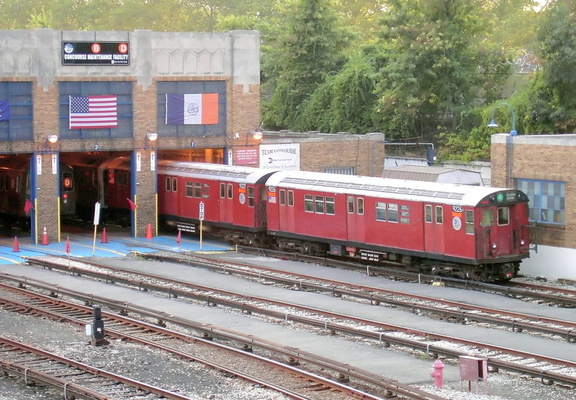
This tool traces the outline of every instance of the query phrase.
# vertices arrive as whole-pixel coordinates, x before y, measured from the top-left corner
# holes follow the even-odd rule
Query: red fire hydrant
[[[442,388],[443,386],[443,372],[444,366],[443,362],[439,359],[434,362],[433,366],[433,370],[430,374],[434,379],[434,385],[438,388]]]

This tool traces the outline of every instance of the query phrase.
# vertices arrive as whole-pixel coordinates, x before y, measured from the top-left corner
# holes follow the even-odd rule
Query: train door
[[[426,204],[424,206],[424,251],[431,253],[443,253],[445,245],[444,240],[444,210],[442,205]]]
[[[347,199],[347,222],[348,240],[355,242],[365,242],[365,238],[364,197],[348,196]]]
[[[282,231],[295,232],[296,230],[294,212],[294,190],[280,189],[279,194],[279,208],[278,206],[279,214],[279,229]]]
[[[234,203],[233,205],[234,197],[234,192],[233,183],[229,182],[220,182],[220,192],[219,217],[219,221],[226,223],[226,222],[231,223],[233,222],[233,217]]]
[[[494,255],[503,255],[514,254],[518,250],[514,248],[514,243],[518,241],[513,241],[513,230],[511,220],[510,207],[504,206],[495,208],[491,207],[482,209],[482,233],[484,258]]]

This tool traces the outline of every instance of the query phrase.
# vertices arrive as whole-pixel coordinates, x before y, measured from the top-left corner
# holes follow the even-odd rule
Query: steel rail
[[[2,360],[2,364],[9,368],[13,372],[19,370],[24,373],[24,376],[29,377],[30,370],[34,370],[34,375],[39,379],[48,380],[48,374],[42,374],[39,370],[39,362],[48,363],[52,363],[50,368],[54,369],[54,362],[74,370],[66,373],[60,373],[66,376],[75,376],[78,380],[77,371],[113,382],[116,386],[120,383],[141,392],[154,394],[159,398],[163,398],[177,400],[190,400],[190,397],[177,394],[170,391],[101,369],[93,367],[83,363],[63,357],[55,355],[46,351],[0,336],[0,352],[5,358],[10,352],[10,356],[14,356],[20,353],[24,354],[29,353],[35,357],[30,362],[20,355],[15,361]],[[53,378],[51,385],[56,385],[60,383],[65,395],[68,388],[72,386],[81,394],[82,385],[78,383],[74,383],[71,379],[67,382],[63,379],[58,382]],[[91,393],[99,393],[97,390],[83,389],[87,397]],[[109,398],[100,393],[101,396],[96,398]],[[110,388],[109,382],[106,388]],[[126,390],[119,387],[118,390]],[[133,397],[134,393],[128,396]]]
[[[525,314],[477,305],[471,305],[460,302],[409,293],[365,285],[357,285],[346,282],[299,273],[288,272],[266,267],[247,265],[236,266],[229,264],[223,265],[209,258],[194,256],[196,262],[188,259],[184,263],[205,269],[231,274],[246,276],[259,280],[264,279],[292,287],[297,287],[301,290],[310,290],[326,292],[338,297],[347,296],[361,299],[376,305],[387,304],[406,309],[416,313],[424,311],[433,314],[439,314],[465,324],[467,319],[489,323],[510,328],[514,332],[530,331],[554,335],[565,338],[568,342],[576,341],[576,322],[556,319],[538,315]],[[182,258],[153,254],[142,254],[141,257],[167,262],[183,263]],[[452,310],[415,302],[396,299],[392,299],[388,296],[401,297],[415,299],[422,302],[431,302],[458,309]],[[288,276],[297,276],[299,280],[293,279]],[[475,311],[481,312],[488,315],[476,314]],[[556,326],[546,326],[541,323],[551,324]],[[269,273],[255,272],[253,270],[264,271]]]
[[[210,333],[209,340],[194,338],[154,325],[132,319],[125,316],[119,316],[106,313],[101,314],[106,318],[107,334],[114,337],[124,338],[170,352],[185,359],[190,358],[211,366],[217,369],[224,370],[253,382],[275,389],[294,399],[309,399],[294,392],[281,387],[277,387],[255,377],[219,364],[180,352],[147,339],[136,336],[134,332],[130,333],[123,332],[114,326],[110,328],[110,320],[129,325],[134,329],[138,326],[143,326],[146,331],[157,332],[166,335],[169,331],[169,335],[188,342],[200,343],[225,349],[233,352],[239,356],[256,358],[260,361],[265,362],[287,371],[294,375],[299,375],[309,382],[314,381],[321,382],[325,385],[335,387],[339,390],[355,398],[370,399],[380,399],[368,393],[300,369],[246,352],[246,345],[253,347],[264,347],[267,351],[284,354],[288,360],[297,357],[302,361],[306,361],[327,370],[332,370],[341,377],[346,374],[363,382],[368,382],[385,388],[387,392],[401,394],[409,399],[442,399],[412,387],[387,380],[363,371],[357,371],[347,365],[340,366],[332,360],[325,360],[296,351],[279,350],[283,345],[272,343],[260,344],[253,338],[247,339],[234,333],[219,333],[215,327],[200,324],[201,330],[194,324],[178,319],[156,313],[151,313],[146,309],[140,310],[136,307],[131,307],[131,313],[139,313],[156,318],[163,324],[167,322],[177,323],[182,326]],[[71,322],[83,325],[86,321],[50,310],[37,308],[29,304],[21,304],[20,307],[26,307],[44,313],[50,313],[52,317],[59,320],[66,319]],[[65,295],[72,296],[69,292],[56,288],[49,297],[34,292],[34,295],[47,302],[58,303],[61,307],[64,301],[53,299]],[[219,336],[228,341],[234,340],[244,345],[241,350],[217,343],[211,339],[215,336]],[[82,310],[88,320],[91,315],[91,309],[85,306],[70,304],[64,304],[77,312]],[[30,295],[24,288],[18,291]],[[22,286],[29,285],[31,281],[26,281]],[[18,303],[14,300],[9,300],[14,304]],[[13,290],[17,288],[7,287]]]
[[[154,290],[166,292],[170,296],[195,298],[213,305],[218,304],[239,309],[245,312],[271,316],[281,320],[290,320],[336,332],[342,332],[359,336],[374,338],[378,336],[381,342],[384,336],[384,342],[393,343],[420,349],[424,348],[431,349],[430,344],[412,343],[416,341],[399,340],[388,335],[363,330],[318,319],[294,315],[284,312],[279,312],[250,305],[242,302],[209,296],[196,295],[191,293],[148,283],[131,281],[125,278],[119,277],[114,278],[111,273],[101,274],[108,279],[133,285],[137,284],[138,289]],[[434,333],[392,324],[388,324],[325,311],[299,305],[249,296],[250,300],[266,301],[286,307],[299,309],[331,318],[350,320],[386,331],[392,330],[425,337],[429,339],[456,342],[477,348],[481,348],[506,354],[510,354],[528,359],[533,359],[565,367],[576,368],[576,363],[569,361],[492,345]],[[221,295],[242,297],[240,294],[212,288],[205,289],[216,292],[220,291]],[[40,265],[51,265],[55,268],[60,268],[57,262],[40,259],[33,261],[38,261]],[[567,384],[573,385],[576,381],[576,377],[557,377]],[[175,281],[158,275],[146,274],[152,279],[170,281],[173,285]],[[98,275],[98,272],[80,270],[74,270],[80,274]],[[436,354],[450,354],[444,351],[439,346],[435,346]],[[177,282],[180,285],[198,288],[201,286]],[[536,376],[542,376],[543,370],[538,368]],[[491,362],[498,365],[497,358],[492,357]],[[129,273],[143,274],[139,272],[128,270]],[[123,274],[128,272],[122,269]],[[459,353],[459,356],[467,354]],[[500,367],[505,368],[505,364]]]

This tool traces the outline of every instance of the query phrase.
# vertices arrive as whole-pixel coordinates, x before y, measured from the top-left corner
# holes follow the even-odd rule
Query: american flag
[[[91,129],[112,128],[117,127],[117,97],[112,95],[101,95],[97,96],[69,96],[69,129]]]

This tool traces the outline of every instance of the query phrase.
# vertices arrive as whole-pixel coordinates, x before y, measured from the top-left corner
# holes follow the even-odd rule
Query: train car
[[[275,171],[244,167],[192,162],[160,161],[158,165],[158,198],[160,222],[161,226],[173,227],[186,231],[196,232],[202,215],[203,227],[214,234],[220,234],[230,243],[263,245],[266,238],[266,180]]]
[[[25,212],[26,199],[30,201],[30,176],[29,174],[30,162],[28,158],[20,157],[15,157],[8,162],[4,162],[0,167],[0,217],[2,225],[6,228],[17,227],[28,229],[30,228],[30,215]],[[60,215],[73,215],[75,212],[76,194],[74,182],[73,169],[66,164],[60,163],[59,167],[60,171]]]
[[[279,247],[311,254],[331,254],[378,262],[397,262],[409,269],[478,280],[509,279],[517,274],[521,260],[529,256],[528,197],[520,191],[509,189],[341,175],[298,171],[284,171],[273,174],[267,182],[268,198],[268,233],[276,238]]]

